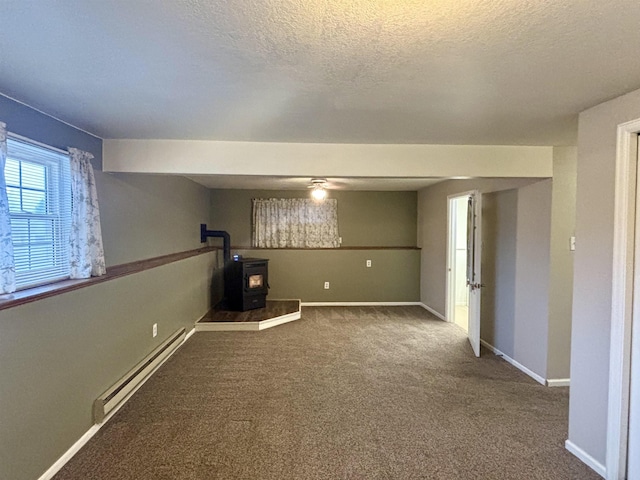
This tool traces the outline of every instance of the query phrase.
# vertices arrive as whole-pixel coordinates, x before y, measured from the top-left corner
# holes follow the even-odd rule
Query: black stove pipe
[[[230,248],[230,236],[228,232],[219,230],[207,230],[206,224],[201,224],[201,243],[206,243],[208,237],[212,237],[219,238],[223,238],[223,251],[224,261],[225,267],[231,259]]]
[[[212,308],[219,308],[224,309],[227,304],[225,278],[225,272],[228,267],[231,260],[230,247],[230,236],[227,231],[211,230],[207,230],[206,224],[201,224],[201,243],[206,243],[208,237],[223,238],[223,249],[224,261],[222,269],[215,269],[211,285],[212,290],[211,294]]]

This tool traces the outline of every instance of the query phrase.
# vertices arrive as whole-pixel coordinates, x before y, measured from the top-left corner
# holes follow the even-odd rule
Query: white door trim
[[[610,347],[607,444],[606,459],[606,480],[620,480],[626,477],[630,381],[631,328],[633,319],[634,250],[635,246],[636,213],[637,138],[640,131],[640,119],[618,125],[617,134],[613,258],[612,301]]]
[[[446,298],[445,311],[445,321],[450,322],[454,322],[455,302],[455,297],[454,274],[453,270],[454,266],[455,250],[452,246],[456,236],[452,236],[452,229],[456,227],[453,223],[453,218],[452,201],[459,198],[467,197],[475,192],[472,190],[454,194],[447,196],[447,250],[446,279],[445,300]]]

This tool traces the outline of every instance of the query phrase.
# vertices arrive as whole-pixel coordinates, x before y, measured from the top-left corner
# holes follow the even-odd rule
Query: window
[[[16,288],[22,289],[69,278],[69,236],[71,217],[70,169],[68,156],[42,146],[15,139],[9,138],[7,142],[7,157],[5,172],[10,215],[16,274]]]
[[[337,205],[337,200],[329,199],[319,202],[308,199],[292,198],[284,199],[271,198],[267,199],[253,199],[253,246],[261,248],[339,248]]]

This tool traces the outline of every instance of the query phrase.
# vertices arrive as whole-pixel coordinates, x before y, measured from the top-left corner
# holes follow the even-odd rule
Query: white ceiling
[[[640,27],[640,3],[636,0],[353,0],[347,1],[301,0],[0,0],[0,92],[103,138],[188,139],[271,142],[508,145],[571,145],[576,143],[577,114],[588,107],[640,87]],[[304,188],[310,179],[243,176],[193,177],[196,181],[215,188]],[[415,190],[437,180],[364,178],[332,179],[335,188],[377,190]]]
[[[312,0],[0,0],[0,91],[103,138],[171,138],[291,142],[575,145],[577,112],[640,86],[640,27],[640,3],[636,0],[358,0],[344,1]]]

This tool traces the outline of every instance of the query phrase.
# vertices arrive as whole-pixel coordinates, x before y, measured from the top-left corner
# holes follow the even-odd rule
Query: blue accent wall
[[[65,150],[69,147],[73,147],[90,152],[94,155],[93,167],[102,170],[102,139],[93,136],[59,121],[36,110],[6,97],[0,95],[0,121],[6,123],[8,131],[57,148]]]

